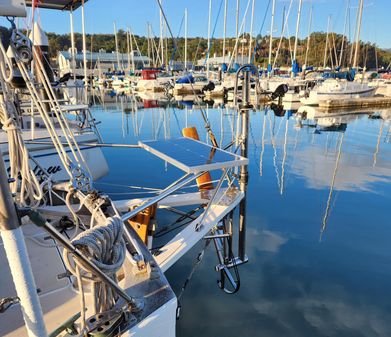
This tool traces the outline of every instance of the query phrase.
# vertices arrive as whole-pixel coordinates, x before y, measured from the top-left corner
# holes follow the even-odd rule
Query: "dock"
[[[369,97],[357,98],[342,100],[331,100],[321,101],[318,106],[322,109],[332,110],[337,109],[350,109],[355,108],[353,109],[368,108],[384,108],[391,107],[391,97],[377,96],[373,97]]]

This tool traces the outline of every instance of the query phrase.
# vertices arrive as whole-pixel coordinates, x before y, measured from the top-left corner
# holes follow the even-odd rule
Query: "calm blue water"
[[[177,324],[178,336],[265,336],[269,337],[322,336],[354,337],[367,336],[391,336],[391,328],[391,112],[384,111],[372,118],[365,114],[345,116],[337,119],[298,120],[297,114],[286,113],[284,117],[276,117],[272,110],[251,111],[251,124],[249,156],[248,219],[247,252],[250,262],[240,268],[241,289],[236,295],[226,295],[217,286],[218,275],[214,270],[217,261],[212,244],[182,298],[182,315]],[[101,121],[100,129],[105,141],[134,144],[140,139],[161,139],[179,136],[186,125],[197,126],[203,140],[207,141],[200,112],[195,108],[161,108],[141,109],[136,113],[122,113],[131,105],[117,98],[118,102],[95,106],[93,111],[97,119]],[[104,149],[110,168],[110,175],[101,180],[105,183],[164,187],[180,175],[179,171],[142,150]],[[230,142],[236,123],[236,111],[224,108],[209,108],[207,112],[212,128],[219,142],[224,145]],[[190,271],[201,246],[200,244],[168,271],[167,276],[175,291],[179,290]],[[130,197],[124,188],[101,184],[101,188],[112,193],[114,199]]]

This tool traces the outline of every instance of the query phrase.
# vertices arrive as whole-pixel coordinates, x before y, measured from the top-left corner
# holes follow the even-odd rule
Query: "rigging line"
[[[39,72],[39,77],[41,77],[45,90],[47,93],[55,114],[66,139],[68,143],[75,160],[80,164],[80,162],[84,164],[86,169],[89,171],[88,166],[81,151],[72,131],[70,128],[69,124],[65,118],[62,114],[61,107],[54,92],[53,88],[52,88],[48,77],[44,69],[43,64],[39,56],[37,51],[33,48],[33,53],[38,66]]]
[[[175,45],[171,55],[170,62],[172,62],[174,60],[177,49],[177,45]],[[184,20],[184,16],[183,14],[182,18],[178,32],[177,39],[178,39],[181,32]]]
[[[268,12],[270,6],[271,0],[269,0],[266,8],[262,23],[261,27],[259,31],[258,35],[262,35],[261,34],[263,30],[266,19]],[[258,49],[260,44],[258,39],[256,39],[256,43],[253,49],[253,50],[251,58],[251,62],[249,63],[253,64],[254,62],[256,52]]]
[[[239,31],[238,35],[236,39],[234,48],[228,65],[228,69],[230,69],[232,65],[234,60],[234,56],[237,52],[239,41],[241,36],[244,29],[245,19],[247,16],[247,15],[250,5],[251,0],[248,0],[248,2],[243,17]],[[294,0],[290,0],[292,1]]]
[[[273,70],[276,66],[276,64],[278,59],[279,53],[282,43],[285,32],[285,30],[287,26],[289,17],[293,2],[293,0],[290,0],[290,2],[289,6],[283,27],[283,28],[280,39],[276,54],[275,59],[273,63]]]
[[[212,33],[212,35],[210,39],[211,41],[209,49],[207,49],[206,57],[204,62],[204,66],[205,66],[207,61],[206,61],[209,57],[210,56],[210,52],[213,46],[213,42],[214,36],[216,29],[219,17],[220,17],[221,10],[222,8],[223,0],[221,0],[220,5],[218,11],[218,13],[215,20],[214,27]]]
[[[189,80],[193,94],[195,97],[196,102],[199,104],[201,113],[205,123],[205,129],[206,129],[213,146],[217,148],[218,148],[218,144],[214,134],[211,129],[210,124],[204,110],[201,106],[201,101],[199,97],[196,93],[193,84]],[[180,58],[182,58],[181,51],[177,47],[177,43],[175,38],[173,34],[162,6],[159,0],[157,0],[158,5],[160,8],[163,17],[165,21],[166,25],[168,29],[174,45],[174,47],[179,54]],[[189,78],[189,75],[186,76]]]
[[[129,185],[125,185],[112,183],[98,182],[94,183],[98,185],[103,185],[119,187],[127,188],[131,189],[135,189],[146,190],[153,191],[157,192],[163,190],[158,188],[152,188],[139,186]]]
[[[200,45],[201,41],[201,37],[200,39],[199,37],[198,42],[195,54],[193,61],[192,70],[194,70],[194,66],[196,62],[197,58]],[[391,66],[391,63],[390,64]]]

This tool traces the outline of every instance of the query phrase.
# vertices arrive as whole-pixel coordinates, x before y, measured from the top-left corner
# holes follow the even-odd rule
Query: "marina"
[[[147,21],[140,36],[139,18],[134,18],[134,28],[123,27],[121,13],[116,14],[110,33],[90,33],[85,24],[93,19],[99,27],[107,26],[97,19],[103,10],[95,0],[20,1],[6,0],[0,6],[0,306],[0,337],[125,337],[237,336],[388,337],[391,330],[388,290],[391,281],[389,239],[391,188],[391,148],[390,51],[362,40],[371,6],[360,0],[340,3],[341,19],[325,15],[327,33],[317,32],[321,20],[313,20],[327,4],[291,0],[283,5],[276,0],[261,4],[256,1],[203,0],[206,37],[193,37],[195,10],[201,4],[174,6],[163,0],[152,1],[156,22]],[[66,17],[70,28],[66,34],[47,31],[47,26]],[[335,27],[339,19],[343,26],[341,35]]]

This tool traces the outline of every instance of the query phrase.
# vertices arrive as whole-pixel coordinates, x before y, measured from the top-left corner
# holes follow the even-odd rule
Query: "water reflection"
[[[391,190],[391,110],[343,112],[328,114],[312,109],[287,106],[279,111],[263,106],[251,112],[250,145],[250,177],[248,195],[248,254],[251,260],[241,271],[241,291],[235,296],[225,296],[214,286],[218,276],[211,267],[216,264],[214,252],[207,251],[204,262],[193,278],[182,301],[182,316],[178,323],[178,336],[300,336],[381,336],[388,337],[391,330],[391,310],[388,297],[391,281],[389,240],[391,236],[390,218]],[[94,112],[97,119],[102,120],[101,129],[105,141],[134,143],[141,139],[161,139],[181,136],[182,127],[196,126],[203,141],[210,142],[202,115],[203,110],[221,147],[231,142],[237,142],[238,113],[224,101],[194,102],[191,97],[172,98],[120,96],[97,99]],[[139,152],[122,152],[118,155],[106,148],[112,174],[103,181],[132,185],[141,178],[145,186],[158,187],[172,174],[172,168],[141,156]],[[198,246],[166,274],[175,290],[179,291],[190,270],[198,251]],[[110,192],[119,192],[113,188]]]

